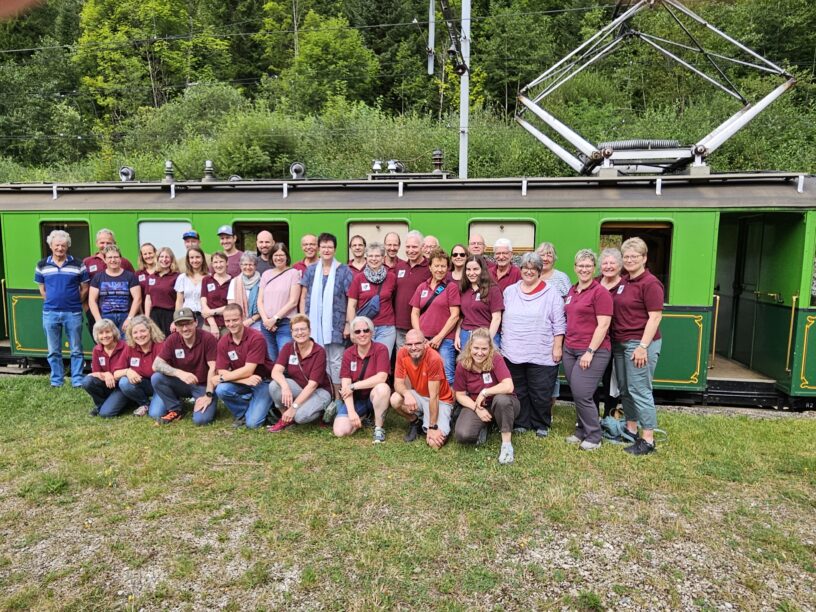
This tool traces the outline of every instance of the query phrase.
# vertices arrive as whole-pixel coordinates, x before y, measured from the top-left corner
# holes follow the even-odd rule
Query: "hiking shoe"
[[[383,427],[375,427],[373,437],[373,444],[379,444],[384,443],[386,438],[385,431]]]
[[[621,436],[620,436],[624,443],[633,443],[640,439],[638,432],[632,432],[624,425],[621,430]]]
[[[565,438],[565,442],[569,444],[579,445],[584,440],[574,435],[572,435]]]
[[[595,443],[585,440],[580,443],[579,449],[585,451],[594,451],[600,449],[601,446],[600,442]]]
[[[237,417],[239,418],[234,418],[232,424],[233,428],[238,428],[245,427],[246,425],[246,418],[244,417]]]
[[[488,427],[484,426],[480,429],[476,443],[477,447],[483,445],[486,443],[488,434],[487,428]]]
[[[536,436],[539,438],[545,438],[549,436],[549,428],[538,428],[536,431]]]
[[[502,443],[498,460],[499,464],[505,465],[510,464],[514,462],[514,449],[511,443]]]
[[[523,434],[527,432],[528,431],[527,428],[523,427],[516,427],[513,429],[513,433],[518,434]]]
[[[282,418],[273,425],[266,428],[269,433],[277,433],[282,431],[290,426],[294,424],[294,421],[287,423],[284,422]]]
[[[326,424],[331,424],[334,420],[337,414],[338,410],[338,403],[342,402],[342,400],[337,400],[330,403],[324,411],[322,422]]]
[[[164,424],[168,424],[178,420],[182,418],[183,412],[179,411],[172,410],[160,418],[160,423]]]
[[[133,415],[138,417],[142,417],[148,414],[148,406],[146,405],[142,405],[140,406],[134,410]]]
[[[99,409],[95,407],[89,411],[89,416],[93,417],[98,416],[99,412]]]
[[[418,419],[414,419],[409,425],[408,431],[404,437],[404,441],[409,443],[415,441],[419,434],[419,429],[422,422]]]
[[[654,444],[650,443],[639,437],[635,443],[630,446],[625,448],[624,451],[636,456],[644,455],[656,452],[656,448]]]

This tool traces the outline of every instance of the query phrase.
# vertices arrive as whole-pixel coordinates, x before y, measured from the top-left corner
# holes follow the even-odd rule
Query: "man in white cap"
[[[243,253],[235,247],[237,239],[232,228],[230,225],[223,225],[218,228],[217,232],[222,249],[228,258],[227,272],[230,276],[235,277],[241,273],[240,260]]]

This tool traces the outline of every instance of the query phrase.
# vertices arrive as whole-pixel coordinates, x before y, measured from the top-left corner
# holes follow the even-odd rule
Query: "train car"
[[[661,328],[665,340],[654,383],[660,393],[676,401],[732,402],[808,409],[816,402],[816,313],[811,295],[816,239],[816,178],[796,174],[752,173],[702,176],[531,178],[458,180],[443,174],[435,176],[383,175],[356,180],[133,182],[81,184],[0,185],[0,260],[4,306],[2,335],[13,359],[44,359],[46,345],[41,323],[41,300],[33,279],[34,263],[48,252],[44,239],[53,228],[67,229],[73,237],[72,255],[83,258],[94,250],[94,234],[103,227],[113,230],[124,255],[135,262],[139,244],[147,241],[180,249],[182,233],[192,227],[200,233],[205,251],[218,249],[217,227],[232,223],[244,248],[252,248],[255,233],[266,228],[300,257],[299,236],[328,230],[339,237],[338,254],[346,252],[349,236],[381,237],[387,232],[414,229],[437,236],[444,248],[466,240],[470,231],[483,233],[489,246],[501,236],[511,237],[517,254],[532,249],[544,239],[555,243],[561,259],[555,266],[573,277],[572,256],[579,249],[615,245],[632,236],[642,236],[649,246],[649,267],[665,284],[667,301]]]

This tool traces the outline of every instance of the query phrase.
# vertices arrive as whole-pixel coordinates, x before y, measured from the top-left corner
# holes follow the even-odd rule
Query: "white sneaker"
[[[579,450],[590,451],[594,451],[600,449],[602,443],[593,443],[585,440],[580,443]]]
[[[565,443],[579,445],[582,441],[583,440],[574,435],[569,436],[565,438]]]
[[[514,463],[514,449],[511,443],[502,443],[498,460],[499,463],[504,465]]]
[[[373,437],[373,443],[376,444],[384,443],[386,437],[384,428],[380,427],[375,427]]]

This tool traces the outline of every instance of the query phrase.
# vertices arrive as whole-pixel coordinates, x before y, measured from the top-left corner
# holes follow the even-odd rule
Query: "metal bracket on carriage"
[[[795,78],[789,73],[716,28],[676,0],[622,0],[616,5],[612,21],[530,83],[521,89],[518,99],[521,104],[514,120],[577,172],[583,175],[604,174],[672,173],[691,168],[692,173],[704,173],[708,171],[706,159],[754,118],[795,84]],[[742,108],[709,133],[693,144],[684,145],[674,140],[637,139],[593,144],[545,110],[541,103],[548,96],[587,68],[612,54],[625,41],[640,41],[741,103]],[[726,74],[723,68],[726,63],[784,78],[784,82],[756,102],[749,101]],[[632,21],[637,14],[647,9],[663,9],[687,40],[679,42],[652,35],[634,28]],[[706,50],[691,29],[695,26],[712,33],[740,51],[747,59],[741,59]],[[692,53],[705,59],[711,74],[682,57],[683,53]],[[538,120],[554,137],[560,137],[560,143],[531,122]],[[568,151],[567,145],[578,150],[574,153]],[[535,117],[525,118],[528,111]]]

